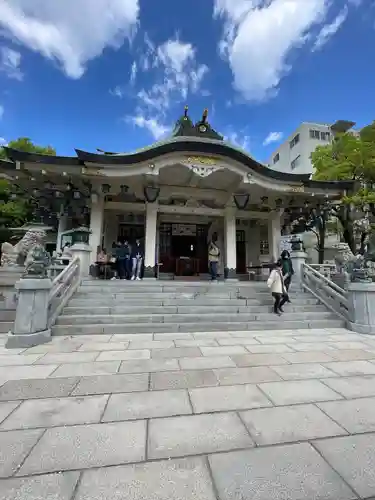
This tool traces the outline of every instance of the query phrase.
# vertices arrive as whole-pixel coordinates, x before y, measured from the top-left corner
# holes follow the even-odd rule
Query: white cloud
[[[251,139],[250,136],[234,131],[230,131],[224,136],[224,140],[244,150],[249,151],[250,147],[250,143]]]
[[[148,87],[142,88],[138,91],[136,108],[133,116],[128,116],[126,120],[141,128],[145,128],[150,131],[154,138],[158,139],[167,133],[172,128],[165,123],[167,115],[172,106],[178,103],[186,103],[189,94],[194,94],[204,92],[201,88],[203,80],[208,71],[208,66],[198,63],[196,59],[196,50],[192,44],[181,41],[177,38],[168,40],[157,47],[146,35],[145,39],[146,51],[142,54],[137,70],[147,72],[148,80],[154,76],[153,83]]]
[[[159,113],[164,114],[170,108],[172,103],[185,101],[189,92],[194,93],[198,92],[204,77],[208,70],[207,65],[196,63],[196,51],[192,44],[182,42],[176,38],[167,41],[156,48],[147,37],[147,64],[143,59],[143,67],[152,68],[158,71],[158,75],[154,84],[148,89],[141,89],[138,94],[141,106],[155,110]]]
[[[131,67],[130,79],[129,81],[131,85],[134,85],[136,79],[137,73],[138,68],[137,65],[136,61],[134,61]]]
[[[20,68],[21,60],[21,55],[19,52],[7,47],[2,47],[0,51],[0,71],[5,72],[8,77],[14,79],[21,81],[23,79],[23,75]]]
[[[4,108],[1,104],[0,106],[0,120],[1,120],[4,114]]]
[[[324,21],[331,4],[331,0],[214,0],[214,17],[224,19],[223,37],[219,46],[222,55],[227,58],[234,77],[234,86],[248,101],[263,100],[277,93],[277,89],[281,79],[290,69],[288,59],[293,49],[302,47],[309,39],[312,30]]]
[[[147,129],[153,136],[157,140],[161,138],[171,131],[171,128],[160,123],[156,117],[146,118],[140,114],[132,117],[127,117],[127,121],[140,128]]]
[[[336,33],[340,28],[345,21],[348,15],[349,10],[346,5],[339,13],[333,21],[332,23],[324,25],[320,31],[317,37],[312,50],[315,51],[321,49]]]
[[[1,137],[0,138],[0,147],[8,145],[7,144],[7,140],[5,138]]]
[[[266,146],[272,143],[280,141],[283,137],[283,133],[281,132],[270,132],[263,142],[263,146]]]
[[[51,60],[55,60],[59,62],[67,76],[74,78],[80,78],[85,71],[86,63],[100,55],[106,47],[119,48],[126,38],[131,39],[137,29],[139,12],[139,0],[31,0],[0,0],[0,27],[3,28],[2,34]]]

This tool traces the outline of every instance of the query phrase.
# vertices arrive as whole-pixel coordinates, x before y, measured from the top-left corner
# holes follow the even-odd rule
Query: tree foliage
[[[35,144],[27,137],[21,137],[8,143],[7,147],[21,151],[32,153],[50,155],[56,156],[56,150],[51,146],[40,146]],[[0,148],[0,159],[7,159],[6,152],[4,148]]]
[[[336,135],[331,144],[324,146],[319,146],[311,155],[312,162],[315,170],[314,179],[319,180],[346,180],[355,181],[354,189],[343,197],[341,205],[333,208],[333,212],[342,225],[344,239],[355,254],[357,245],[355,237],[356,222],[359,213],[365,207],[369,207],[374,214],[375,194],[375,122],[363,128],[357,136],[350,132]],[[362,244],[365,237],[363,233],[360,238]]]
[[[14,197],[14,192],[13,187],[8,180],[0,178],[0,234],[2,229],[10,227],[17,227],[28,221],[31,217],[30,202],[30,198],[26,196],[20,196]],[[41,146],[34,144],[28,137],[21,137],[13,141],[9,142],[8,147],[14,149],[26,152],[50,155],[56,155],[56,151],[50,146]],[[6,151],[4,148],[0,148],[0,159],[7,159]]]

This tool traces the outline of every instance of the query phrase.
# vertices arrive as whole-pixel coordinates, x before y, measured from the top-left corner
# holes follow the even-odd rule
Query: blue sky
[[[375,120],[374,105],[375,72],[374,66],[375,24],[375,4],[373,0],[190,0],[183,2],[161,0],[0,0],[0,137],[3,143],[20,136],[27,136],[40,145],[50,144],[62,155],[74,154],[74,147],[94,151],[97,147],[110,151],[130,151],[165,137],[187,103],[192,119],[198,120],[206,106],[209,110],[209,120],[213,127],[261,161],[266,160],[274,148],[303,121],[331,123],[338,119],[354,120],[360,126]]]

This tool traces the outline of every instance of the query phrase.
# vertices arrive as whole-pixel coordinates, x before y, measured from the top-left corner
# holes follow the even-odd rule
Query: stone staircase
[[[162,333],[220,331],[231,331],[293,329],[343,327],[344,323],[322,305],[313,297],[301,291],[292,290],[290,296],[293,303],[285,305],[285,313],[281,318],[271,313],[272,299],[265,283],[229,283],[141,281],[141,282],[85,280],[58,318],[53,330],[53,335],[95,334]]]
[[[8,333],[12,328],[14,322],[15,316],[15,310],[12,310],[0,309],[0,334]]]

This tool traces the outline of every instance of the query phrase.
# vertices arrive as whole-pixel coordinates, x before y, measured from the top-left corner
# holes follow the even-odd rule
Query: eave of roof
[[[7,155],[13,162],[36,163],[48,165],[47,164],[53,165],[52,164],[64,166],[78,165],[81,166],[83,165],[82,161],[76,157],[58,156],[38,154],[34,153],[30,153],[9,148],[8,147],[4,147]]]

